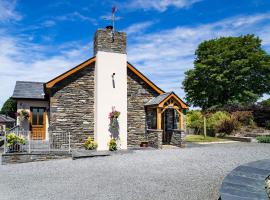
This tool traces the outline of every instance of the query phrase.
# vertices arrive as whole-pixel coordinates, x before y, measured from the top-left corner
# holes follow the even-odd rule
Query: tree
[[[270,106],[270,98],[267,99],[262,101],[260,104],[264,106]]]
[[[261,40],[253,35],[244,35],[246,36],[234,37],[224,37],[202,42],[198,47],[195,53],[194,69],[188,70],[185,74],[185,78],[183,82],[183,87],[186,93],[187,102],[191,105],[198,106],[205,110],[214,106],[223,106],[229,104],[233,104],[244,105],[253,103],[265,93],[270,93],[270,56],[261,48]]]
[[[1,114],[5,114],[13,118],[15,118],[15,114],[17,110],[17,106],[15,101],[13,99],[9,98],[4,104],[0,112]]]

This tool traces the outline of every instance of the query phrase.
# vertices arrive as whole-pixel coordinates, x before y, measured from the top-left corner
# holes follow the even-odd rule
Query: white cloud
[[[60,16],[56,17],[57,20],[64,21],[74,21],[78,20],[78,19],[83,21],[87,21],[95,25],[97,24],[97,20],[94,18],[89,17],[82,14],[76,11],[74,12],[65,14],[65,15]]]
[[[47,20],[42,23],[42,27],[51,27],[56,25],[56,22],[52,20]]]
[[[0,34],[0,78],[1,82],[0,89],[0,107],[4,102],[7,98],[11,96],[14,89],[15,83],[17,80],[30,81],[41,81],[46,82],[64,72],[77,65],[85,60],[91,56],[89,52],[90,44],[86,44],[82,45],[78,42],[74,42],[71,46],[70,43],[52,47],[53,46],[40,46],[34,43],[26,43],[24,38],[16,38]],[[47,56],[46,53],[51,51],[58,51],[57,55],[51,56]]]
[[[143,32],[148,28],[154,24],[155,23],[157,22],[151,21],[147,21],[145,22],[137,23],[130,26],[123,30],[123,31],[127,33],[127,35],[138,34],[142,33]]]
[[[162,12],[166,11],[169,7],[184,8],[185,8],[189,7],[195,3],[196,3],[202,0],[133,0],[129,2],[125,5],[125,6],[131,9],[138,9],[151,10],[153,9]]]
[[[199,43],[205,40],[211,39],[223,36],[238,36],[244,34],[254,34],[259,36],[263,41],[263,46],[265,49],[270,51],[270,23],[268,19],[270,18],[270,13],[262,14],[248,16],[239,16],[218,21],[213,23],[194,26],[177,27],[175,28],[158,32],[137,35],[129,38],[128,59],[132,63],[155,82],[155,83],[166,91],[170,91],[173,90],[182,97],[184,97],[184,91],[181,89],[185,71],[193,67],[194,53]]]
[[[15,11],[16,5],[16,1],[14,0],[0,0],[0,22],[5,23],[5,22],[9,22],[13,20],[20,20],[22,18],[20,14],[19,14]]]

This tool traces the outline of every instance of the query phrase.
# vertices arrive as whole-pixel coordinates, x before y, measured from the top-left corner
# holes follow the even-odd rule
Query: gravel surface
[[[117,155],[106,157],[99,157],[75,160],[67,159],[52,161],[7,165],[0,165],[0,199],[89,199],[146,200],[155,199],[170,200],[174,199],[181,200],[217,200],[219,196],[218,191],[222,181],[226,174],[239,165],[249,162],[262,159],[270,158],[270,144],[244,143],[230,143],[228,144],[193,145],[184,149],[174,149],[139,151],[135,151],[129,154]]]

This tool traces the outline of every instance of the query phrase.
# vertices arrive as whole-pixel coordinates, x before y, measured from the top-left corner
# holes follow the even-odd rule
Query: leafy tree
[[[264,106],[270,106],[270,98],[267,99],[262,101],[260,104]]]
[[[15,118],[15,114],[17,110],[17,106],[15,101],[13,99],[9,98],[4,104],[0,112],[1,114],[5,114],[13,118]]]
[[[270,93],[270,56],[261,48],[261,40],[253,35],[244,35],[246,36],[234,37],[224,37],[202,42],[198,47],[195,53],[195,60],[194,62],[195,68],[190,70],[185,73],[186,76],[183,82],[183,87],[187,95],[186,97],[189,104],[200,107],[204,110],[214,106],[223,106],[229,104],[247,105],[254,102],[265,93]]]

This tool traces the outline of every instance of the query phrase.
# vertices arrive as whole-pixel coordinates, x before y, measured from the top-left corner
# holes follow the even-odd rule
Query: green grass
[[[259,143],[270,143],[270,136],[257,136],[256,139],[257,139]]]
[[[215,142],[228,141],[225,139],[214,137],[207,136],[205,137],[202,135],[188,135],[185,137],[185,141],[188,142]]]

